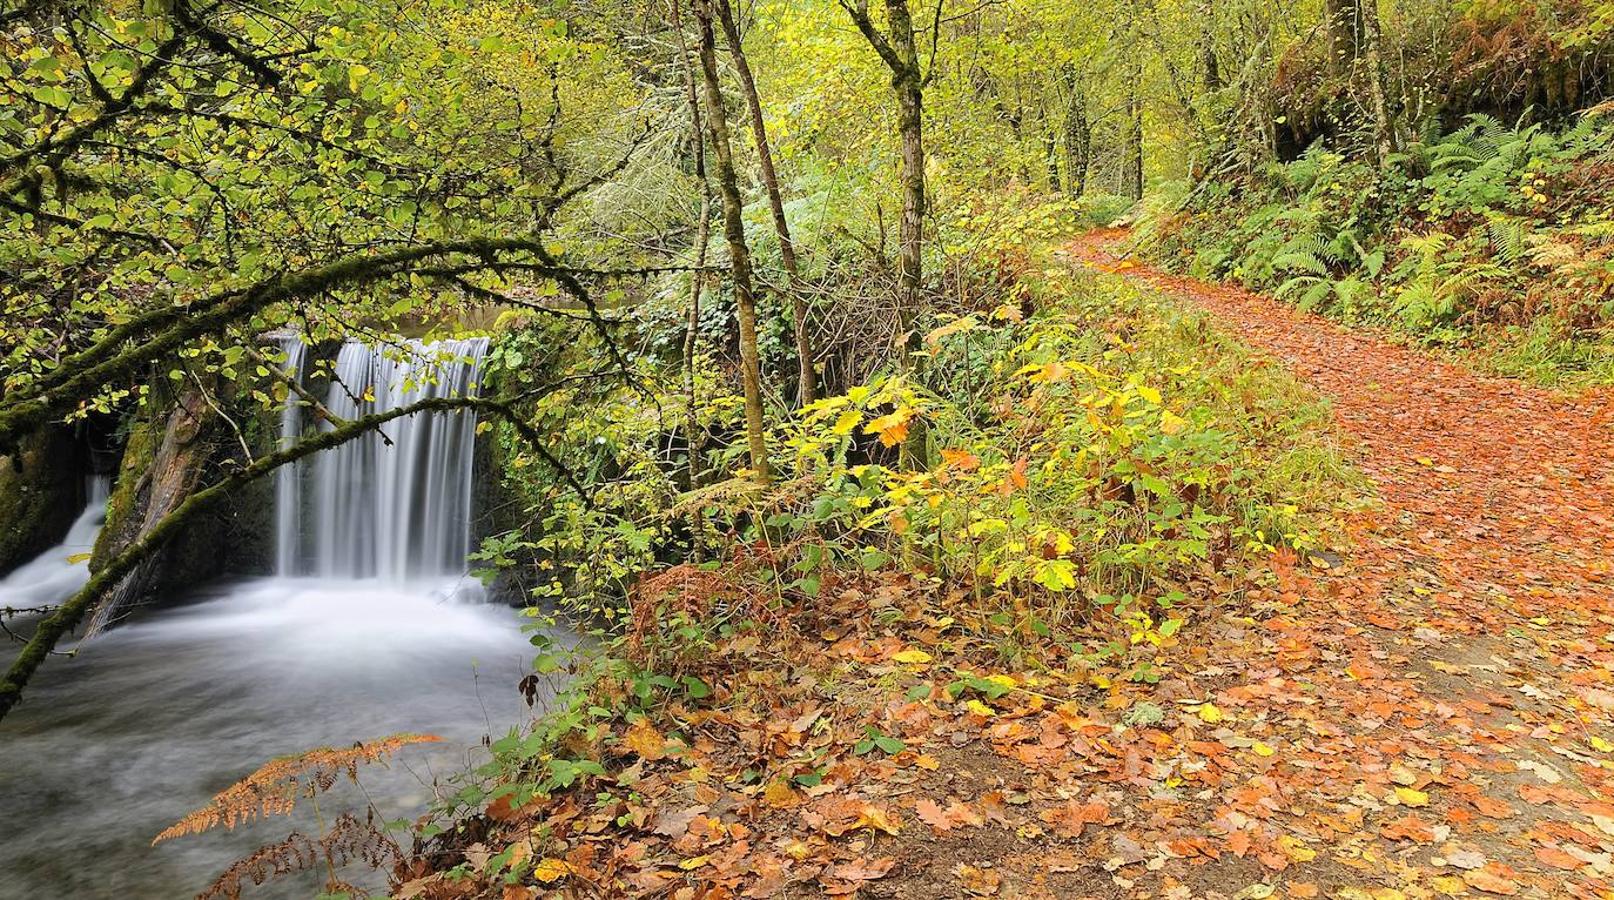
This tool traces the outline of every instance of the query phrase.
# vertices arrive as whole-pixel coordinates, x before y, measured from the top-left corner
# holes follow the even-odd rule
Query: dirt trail
[[[1087,266],[1141,280],[1201,307],[1255,350],[1269,354],[1330,398],[1343,431],[1386,503],[1345,564],[1326,572],[1287,571],[1277,597],[1256,599],[1256,623],[1220,624],[1208,673],[1238,676],[1215,692],[1217,704],[1245,727],[1231,745],[1260,740],[1259,758],[1207,748],[1218,774],[1205,824],[1158,831],[1184,851],[1203,833],[1210,854],[1260,857],[1297,896],[1417,897],[1441,894],[1614,897],[1614,496],[1614,406],[1608,393],[1566,398],[1519,382],[1488,378],[1236,288],[1168,275],[1119,256],[1124,232],[1100,231],[1076,241],[1069,252]],[[1196,877],[1183,882],[1193,897],[1213,889]],[[1261,857],[1262,844],[1279,848],[1285,859]]]

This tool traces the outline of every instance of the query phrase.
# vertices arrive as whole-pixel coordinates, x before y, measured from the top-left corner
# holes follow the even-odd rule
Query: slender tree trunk
[[[685,409],[688,448],[687,467],[689,486],[692,490],[700,485],[700,469],[701,431],[698,420],[695,368],[699,329],[701,301],[706,276],[704,269],[707,263],[710,237],[712,195],[706,167],[705,142],[706,138],[697,94],[695,68],[685,40],[679,0],[671,0],[672,24],[677,35],[685,79],[687,105],[691,123],[695,174],[701,194],[696,240],[696,271],[691,274],[691,292],[683,344]],[[696,554],[700,552],[697,539]]]
[[[814,353],[809,328],[807,306],[796,253],[785,212],[759,95],[729,0],[715,0],[714,6],[726,38],[749,110],[751,129],[757,151],[761,177],[770,205],[775,229],[780,245],[782,260],[788,276],[797,356],[799,365],[799,402],[803,406],[817,399],[816,377],[813,365]]]
[[[1049,192],[1055,196],[1063,192],[1063,185],[1060,171],[1058,142],[1053,123],[1045,113],[1043,124],[1043,135],[1045,166]]]
[[[743,225],[743,202],[734,165],[729,129],[716,59],[712,0],[696,0],[695,7],[699,30],[699,54],[703,79],[708,129],[716,162],[718,186],[724,209],[724,233],[730,251],[732,278],[739,322],[741,363],[747,438],[752,468],[760,481],[769,481],[770,473],[763,417],[756,311],[751,260]]]
[[[1064,125],[1064,148],[1066,159],[1066,185],[1072,198],[1079,198],[1084,193],[1091,162],[1091,131],[1087,116],[1085,91],[1073,67],[1067,69],[1065,75],[1069,93]]]
[[[1395,125],[1386,95],[1385,74],[1382,56],[1380,20],[1375,0],[1358,0],[1362,5],[1359,16],[1362,23],[1363,47],[1363,62],[1366,67],[1366,79],[1373,121],[1375,155],[1379,167],[1386,167],[1397,148]]]
[[[1123,194],[1133,200],[1141,200],[1143,193],[1143,157],[1142,108],[1136,89],[1135,78],[1127,91],[1127,116],[1125,148],[1125,157],[1123,163]]]

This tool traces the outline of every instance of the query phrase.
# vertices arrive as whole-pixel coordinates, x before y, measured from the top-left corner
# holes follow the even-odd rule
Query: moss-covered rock
[[[263,425],[247,418],[240,438],[201,389],[187,386],[164,407],[151,406],[130,428],[120,473],[108,504],[107,519],[90,560],[92,570],[98,569],[141,537],[199,488],[217,480],[220,469],[243,465],[242,440],[259,452],[272,441],[272,435]],[[91,633],[106,627],[135,605],[157,596],[178,596],[203,583],[226,574],[260,574],[269,571],[273,508],[272,483],[265,481],[248,487],[232,506],[200,516],[110,592],[91,619]]]
[[[71,431],[53,426],[23,438],[16,456],[0,456],[0,572],[9,571],[60,542],[78,514],[83,501],[78,452]]]

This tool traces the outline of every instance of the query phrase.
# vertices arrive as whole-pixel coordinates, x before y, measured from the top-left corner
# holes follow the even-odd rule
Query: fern
[[[1507,264],[1514,264],[1521,260],[1526,254],[1529,227],[1523,220],[1498,213],[1494,213],[1488,217],[1486,228],[1490,243],[1496,258]]]
[[[376,762],[408,745],[442,740],[434,735],[406,735],[393,736],[343,749],[321,748],[271,761],[250,775],[216,795],[208,805],[192,812],[156,836],[153,844],[185,835],[201,833],[220,826],[231,830],[238,824],[255,818],[290,814],[299,796],[311,796],[326,791],[343,775],[355,778],[358,765]]]
[[[238,900],[245,882],[260,886],[273,879],[290,874],[324,868],[328,873],[324,894],[344,893],[351,897],[369,896],[362,890],[335,877],[335,870],[354,862],[361,862],[375,870],[402,860],[403,853],[398,844],[371,821],[362,821],[350,813],[344,813],[336,819],[331,828],[322,836],[314,838],[294,832],[284,840],[264,846],[230,866],[207,888],[197,895],[197,900]]]

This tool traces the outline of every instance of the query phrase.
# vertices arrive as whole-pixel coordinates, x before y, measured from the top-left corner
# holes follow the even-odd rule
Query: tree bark
[[[1087,116],[1085,91],[1074,68],[1067,67],[1065,77],[1069,94],[1064,125],[1064,149],[1066,160],[1066,185],[1072,198],[1083,196],[1090,167],[1091,153],[1091,131]]]
[[[1125,157],[1123,163],[1123,194],[1134,201],[1142,199],[1144,182],[1143,171],[1143,156],[1142,109],[1136,88],[1135,78],[1127,91],[1127,128],[1125,144]]]
[[[712,194],[706,166],[705,141],[706,137],[697,94],[695,67],[685,40],[681,12],[681,0],[671,0],[672,24],[677,34],[686,87],[686,101],[691,123],[695,174],[701,192],[696,241],[696,271],[691,274],[691,291],[683,345],[685,406],[687,439],[687,472],[690,490],[699,486],[700,474],[699,452],[701,443],[697,409],[695,362],[699,331],[700,310],[710,238]]]
[[[729,0],[714,0],[715,11],[726,38],[748,107],[752,134],[757,151],[761,177],[770,206],[775,230],[780,243],[781,257],[789,279],[788,287],[792,308],[795,341],[799,367],[799,404],[806,405],[817,399],[816,377],[813,365],[814,353],[809,328],[807,306],[796,253],[785,212],[759,95]]]
[[[1362,23],[1363,45],[1363,59],[1373,120],[1374,142],[1376,161],[1381,168],[1388,166],[1391,157],[1397,150],[1396,130],[1386,94],[1385,74],[1381,48],[1380,20],[1375,0],[1356,0],[1362,5],[1359,18]]]
[[[770,472],[763,417],[755,299],[751,260],[743,225],[743,202],[734,165],[729,130],[716,60],[713,0],[696,0],[695,8],[699,32],[699,55],[704,85],[707,125],[716,162],[718,187],[724,210],[724,234],[730,251],[732,279],[740,328],[740,352],[747,436],[751,465],[759,481],[769,481]]]
[[[904,370],[911,370],[912,355],[922,347],[915,328],[922,298],[924,219],[926,213],[925,158],[923,130],[924,76],[920,65],[911,14],[907,0],[884,0],[887,13],[887,32],[883,33],[877,28],[869,13],[867,0],[841,0],[841,5],[892,72],[892,87],[898,98],[898,123],[901,146],[901,178],[903,205],[899,229],[899,326],[904,333]]]

